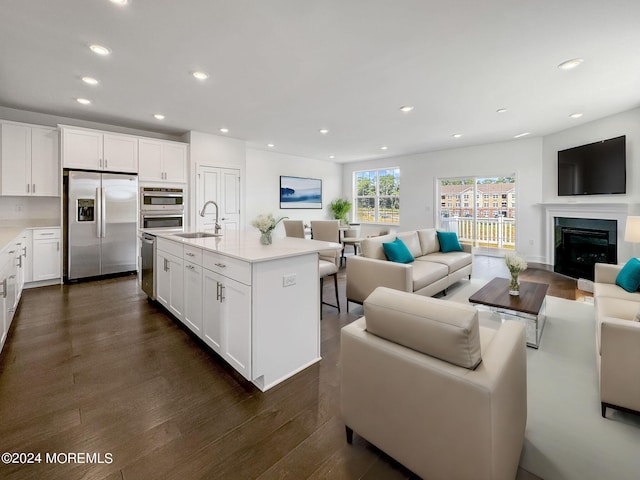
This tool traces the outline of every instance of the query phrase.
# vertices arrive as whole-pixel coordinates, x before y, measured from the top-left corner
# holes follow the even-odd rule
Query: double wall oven
[[[140,227],[145,229],[154,228],[168,230],[182,230],[184,225],[184,190],[180,188],[150,187],[140,187]]]

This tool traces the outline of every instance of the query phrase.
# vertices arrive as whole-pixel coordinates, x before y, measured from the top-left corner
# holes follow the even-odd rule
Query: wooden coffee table
[[[520,296],[509,295],[509,279],[503,278],[495,278],[468,298],[470,303],[487,306],[492,310],[500,314],[503,319],[515,318],[524,320],[527,328],[527,345],[538,349],[545,322],[545,302],[548,285],[543,283],[525,282],[520,282]]]

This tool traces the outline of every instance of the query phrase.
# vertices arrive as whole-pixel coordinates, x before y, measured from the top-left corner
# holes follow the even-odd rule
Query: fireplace
[[[617,221],[613,220],[555,217],[555,252],[554,271],[575,278],[594,279],[594,263],[617,263]]]

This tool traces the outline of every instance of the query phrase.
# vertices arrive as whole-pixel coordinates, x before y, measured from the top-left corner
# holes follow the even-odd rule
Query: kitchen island
[[[318,267],[318,251],[330,248],[340,250],[341,244],[295,238],[275,238],[272,245],[260,245],[258,233],[229,231],[218,237],[184,238],[181,232],[147,232],[156,235],[155,269],[155,299],[242,375],[264,391],[320,360],[320,287]]]

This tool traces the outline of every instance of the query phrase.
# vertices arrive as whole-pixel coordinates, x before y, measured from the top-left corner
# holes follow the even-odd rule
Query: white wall
[[[246,162],[246,195],[247,199],[246,222],[248,226],[257,215],[264,213],[272,213],[275,217],[286,216],[292,219],[301,219],[307,223],[311,220],[328,219],[333,218],[328,208],[329,203],[342,195],[342,166],[336,163],[257,149],[247,148]],[[279,209],[279,179],[280,175],[316,178],[322,179],[322,209]],[[284,235],[283,229],[280,225],[276,231],[276,235]]]
[[[628,203],[632,208],[640,202],[640,107],[632,110],[591,122],[544,137],[543,148],[543,197],[545,203]],[[627,163],[627,194],[609,195],[597,195],[570,197],[557,197],[557,151],[619,136],[626,135]]]
[[[351,193],[353,172],[370,168],[391,167],[399,166],[401,171],[400,224],[395,230],[402,231],[436,226],[437,205],[436,190],[436,179],[446,177],[477,176],[501,176],[515,174],[517,183],[517,216],[519,220],[515,247],[531,261],[542,261],[544,254],[544,241],[540,227],[542,220],[542,213],[539,204],[542,198],[542,146],[543,142],[541,138],[531,138],[506,142],[455,149],[353,163],[344,165],[343,191]]]

